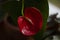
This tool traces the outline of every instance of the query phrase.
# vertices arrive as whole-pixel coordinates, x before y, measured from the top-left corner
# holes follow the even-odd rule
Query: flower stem
[[[22,16],[24,16],[24,0],[22,0]]]

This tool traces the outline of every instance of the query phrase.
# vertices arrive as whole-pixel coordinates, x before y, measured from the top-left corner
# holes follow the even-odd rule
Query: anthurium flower
[[[40,12],[41,11],[34,7],[28,7],[24,9],[24,16],[19,16],[18,19],[18,25],[21,33],[27,36],[29,36],[34,35],[42,29],[43,20],[42,13]]]

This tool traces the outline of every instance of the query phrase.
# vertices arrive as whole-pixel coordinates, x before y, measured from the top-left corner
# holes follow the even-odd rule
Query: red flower
[[[25,8],[24,11],[24,16],[22,16],[18,17],[18,22],[19,28],[21,33],[27,36],[29,36],[34,35],[42,29],[42,27],[43,21],[41,12],[36,8],[32,7],[28,7],[30,8]]]

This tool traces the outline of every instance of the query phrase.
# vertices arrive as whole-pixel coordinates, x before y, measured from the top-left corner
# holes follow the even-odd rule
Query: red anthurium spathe
[[[25,8],[24,11],[24,16],[19,16],[18,18],[18,22],[19,28],[21,33],[27,36],[29,36],[34,35],[42,29],[43,20],[42,13],[40,12],[41,11],[34,7],[27,7],[29,8]]]

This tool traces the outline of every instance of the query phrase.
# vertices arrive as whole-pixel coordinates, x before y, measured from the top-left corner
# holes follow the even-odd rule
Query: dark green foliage
[[[34,7],[38,8],[41,12],[43,17],[43,25],[42,30],[35,35],[33,37],[37,40],[41,40],[45,29],[46,27],[47,20],[49,12],[48,1],[46,0],[25,0],[24,6],[26,7],[24,8],[29,7]],[[18,16],[21,16],[22,3],[21,1],[17,2],[19,1],[9,1],[7,2],[3,5],[4,11],[8,12],[8,13],[11,17],[12,18],[14,23],[15,23],[16,26],[17,24],[17,20]]]
[[[0,8],[0,23],[3,19],[5,14],[5,10],[4,12],[2,8]]]

